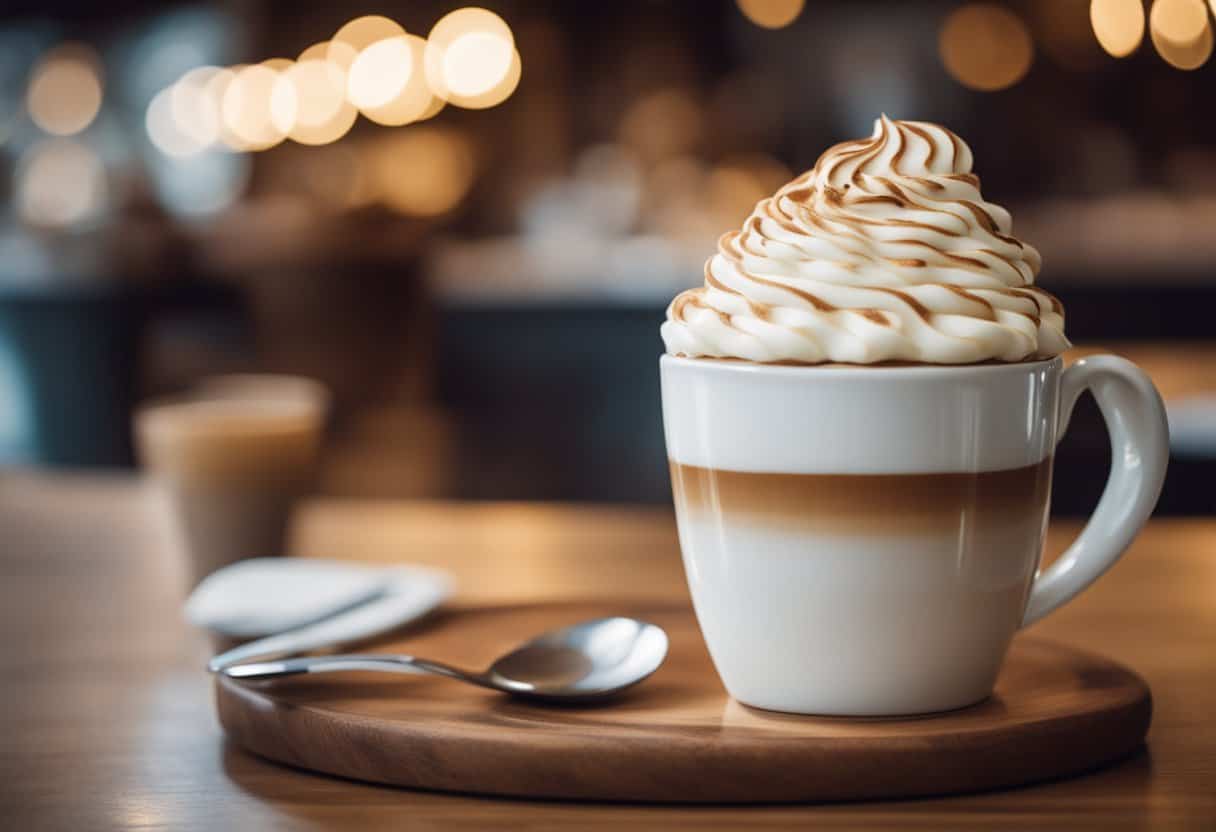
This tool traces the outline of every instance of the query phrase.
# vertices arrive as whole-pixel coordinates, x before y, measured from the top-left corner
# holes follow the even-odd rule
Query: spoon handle
[[[349,642],[371,633],[381,632],[391,628],[402,619],[401,596],[389,594],[370,601],[332,617],[298,629],[265,637],[236,647],[210,660],[208,670],[214,673],[228,666],[257,659],[302,652],[335,646],[343,642]],[[416,617],[411,611],[410,617]]]
[[[484,685],[480,674],[472,673],[433,661],[405,655],[391,655],[351,654],[314,657],[289,658],[280,660],[229,665],[220,670],[224,675],[237,679],[260,680],[300,674],[357,671],[367,671],[412,674],[427,673],[440,675]]]

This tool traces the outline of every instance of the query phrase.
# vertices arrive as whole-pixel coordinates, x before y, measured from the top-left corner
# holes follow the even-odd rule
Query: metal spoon
[[[613,617],[584,622],[539,636],[494,662],[485,672],[470,671],[407,655],[339,655],[299,658],[231,665],[219,671],[233,679],[262,680],[297,674],[351,671],[374,671],[398,673],[433,673],[526,698],[549,700],[576,701],[605,697],[636,684],[654,673],[666,658],[669,638],[659,626],[631,618]]]

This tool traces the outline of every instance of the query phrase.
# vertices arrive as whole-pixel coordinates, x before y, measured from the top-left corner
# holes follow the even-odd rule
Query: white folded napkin
[[[329,560],[279,557],[243,560],[216,571],[202,580],[187,600],[185,611],[187,619],[195,625],[235,638],[254,638],[297,628],[332,615],[382,594],[395,576],[389,569]]]
[[[452,594],[452,578],[443,571],[418,566],[379,566],[327,560],[283,557],[245,560],[212,573],[199,584],[186,602],[186,616],[193,624],[235,638],[256,638],[212,659],[208,667],[213,671],[237,662],[274,655],[289,655],[361,641],[410,623],[431,612]]]
[[[213,658],[209,666],[214,671],[229,664],[272,655],[293,654],[361,641],[410,623],[431,612],[452,594],[452,578],[443,571],[417,566],[386,567],[335,561],[284,557],[245,560],[212,573],[199,584],[186,603],[186,616],[192,623],[227,636],[256,639]]]
[[[364,564],[277,557],[239,563],[208,576],[186,603],[186,613],[194,623],[228,635],[262,635],[211,659],[207,666],[212,671],[255,658],[286,656],[363,641],[420,619],[452,595],[452,579],[444,570],[413,566],[375,567]]]

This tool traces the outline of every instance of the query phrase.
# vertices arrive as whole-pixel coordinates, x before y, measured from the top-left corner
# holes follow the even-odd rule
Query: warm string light
[[[498,16],[483,8],[463,8],[446,15],[437,22],[428,35],[424,57],[425,77],[433,94],[459,107],[477,109],[492,107],[508,98],[520,81],[522,66],[510,27]]]
[[[278,57],[280,58],[273,58],[262,61],[260,65],[280,74],[293,65],[294,61],[290,59]]]
[[[381,43],[389,46],[377,49],[378,44],[369,47],[360,54],[353,67],[350,88],[353,97],[358,86],[358,95],[367,100],[359,107],[364,116],[372,121],[385,126],[399,126],[426,119],[438,113],[446,102],[434,94],[427,82],[424,67],[426,41],[419,36],[405,35]],[[389,94],[371,95],[377,83],[373,77],[367,77],[375,65],[391,53],[400,54],[401,68]]]
[[[255,151],[269,149],[283,140],[288,131],[283,129],[282,121],[272,117],[271,106],[272,94],[281,73],[265,65],[257,64],[241,68],[226,86],[220,101],[220,111],[223,124],[243,145],[243,149]],[[294,121],[294,111],[289,115]]]
[[[989,3],[971,3],[954,10],[944,21],[939,37],[939,52],[945,69],[961,84],[972,89],[989,92],[1005,89],[1015,84],[1025,76],[1033,60],[1033,46],[1029,32],[1022,19],[1005,7]]]
[[[510,42],[492,33],[472,32],[459,38],[448,47],[443,59],[444,78],[449,91],[454,97],[475,98],[488,92],[507,76],[511,67],[514,50]]]
[[[805,0],[736,0],[740,12],[752,23],[763,28],[772,29],[779,29],[787,26],[794,22],[803,11],[805,4]]]
[[[981,91],[995,91],[1011,87],[1026,75],[1033,60],[1034,46],[1025,23],[1010,9],[993,3],[973,2],[954,10],[944,21],[939,37],[939,53],[946,70],[962,85]],[[1203,65],[1211,56],[1215,40],[1208,7],[1216,15],[1216,0],[1153,0],[1146,25],[1155,48],[1164,61],[1179,69],[1192,70]],[[1113,57],[1122,58],[1135,52],[1144,38],[1146,18],[1142,0],[1090,0],[1089,17],[1094,36],[1101,47]],[[1053,3],[1045,8],[1054,16],[1064,12]],[[1056,32],[1062,42],[1054,44],[1059,52],[1066,52],[1062,33]]]
[[[226,68],[202,67],[188,73],[150,103],[145,121],[151,142],[168,156],[187,157],[215,147],[241,152],[269,149],[285,139],[308,145],[328,144],[347,134],[360,112],[373,123],[398,127],[433,117],[447,104],[469,109],[483,109],[502,103],[514,92],[522,76],[522,63],[510,28],[503,19],[484,8],[460,8],[438,20],[426,39],[409,33],[392,19],[377,15],[360,16],[341,27],[331,40],[308,47],[297,59],[275,58],[260,63]]]
[[[357,109],[346,99],[347,73],[342,64],[330,60],[329,56],[335,54],[334,43],[330,41],[312,45],[303,51],[293,65],[283,72],[272,94],[271,106],[281,127],[285,128],[288,139],[301,144],[317,146],[331,143],[345,135],[352,127],[357,117]]]
[[[1156,50],[1165,61],[1176,68],[1184,70],[1193,70],[1203,65],[1213,52],[1213,33],[1208,17],[1208,9],[1202,0],[1154,0],[1149,17],[1150,36]]]
[[[27,106],[33,122],[45,132],[59,136],[70,136],[82,132],[94,121],[100,109],[103,92],[99,58],[94,50],[84,44],[65,43],[46,54],[32,72],[27,94]]]
[[[1179,45],[1191,44],[1201,39],[1203,31],[1207,26],[1207,11],[1203,0],[1154,0],[1149,17],[1150,30],[1171,43]]]
[[[210,141],[200,141],[190,130],[191,122],[179,121],[173,110],[173,93],[175,88],[166,88],[154,96],[145,113],[145,128],[150,141],[161,153],[174,158],[185,158],[199,154],[210,145]]]
[[[1090,17],[1095,36],[1104,50],[1114,57],[1121,58],[1130,55],[1140,46],[1145,30],[1145,17],[1142,0],[1091,0]]]
[[[237,134],[233,131],[223,116],[223,102],[228,89],[234,82],[239,72],[244,69],[246,65],[236,65],[225,68],[206,84],[205,92],[211,99],[217,115],[218,132],[217,136],[218,140],[214,146],[219,149],[230,150],[236,152],[247,152],[253,149]]]
[[[168,118],[174,131],[188,139],[187,145],[191,150],[183,155],[192,155],[208,148],[220,141],[222,120],[220,110],[221,95],[215,91],[225,86],[233,75],[231,71],[212,66],[204,66],[189,71],[177,82],[160,95],[168,94],[169,103]],[[153,116],[149,107],[149,118],[161,119],[165,116]]]
[[[1193,70],[1205,64],[1213,52],[1213,30],[1208,11],[1216,15],[1216,0],[1167,0],[1153,0],[1147,22],[1147,28],[1154,47],[1163,60],[1178,69]],[[1090,15],[1094,34],[1104,50],[1114,57],[1121,58],[1132,54],[1139,46],[1144,37],[1146,22],[1142,0],[1091,0]]]
[[[377,15],[370,15],[357,18],[347,23],[338,30],[330,41],[331,47],[329,59],[348,70],[355,56],[368,47],[380,41],[405,35],[406,31],[402,26],[389,18]]]
[[[360,51],[350,66],[347,82],[347,96],[350,102],[361,110],[373,110],[385,107],[403,95],[415,73],[414,51],[407,35],[400,35],[378,41]]]

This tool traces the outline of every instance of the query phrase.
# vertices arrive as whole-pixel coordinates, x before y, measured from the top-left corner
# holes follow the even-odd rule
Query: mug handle
[[[1152,513],[1164,480],[1169,455],[1167,419],[1161,397],[1147,375],[1133,363],[1110,354],[1081,359],[1062,372],[1057,443],[1065,432],[1078,397],[1087,389],[1092,393],[1105,420],[1110,437],[1112,456],[1111,470],[1099,504],[1077,539],[1051,567],[1034,578],[1021,627],[1026,627],[1068,602],[1108,570],[1122,555]]]

